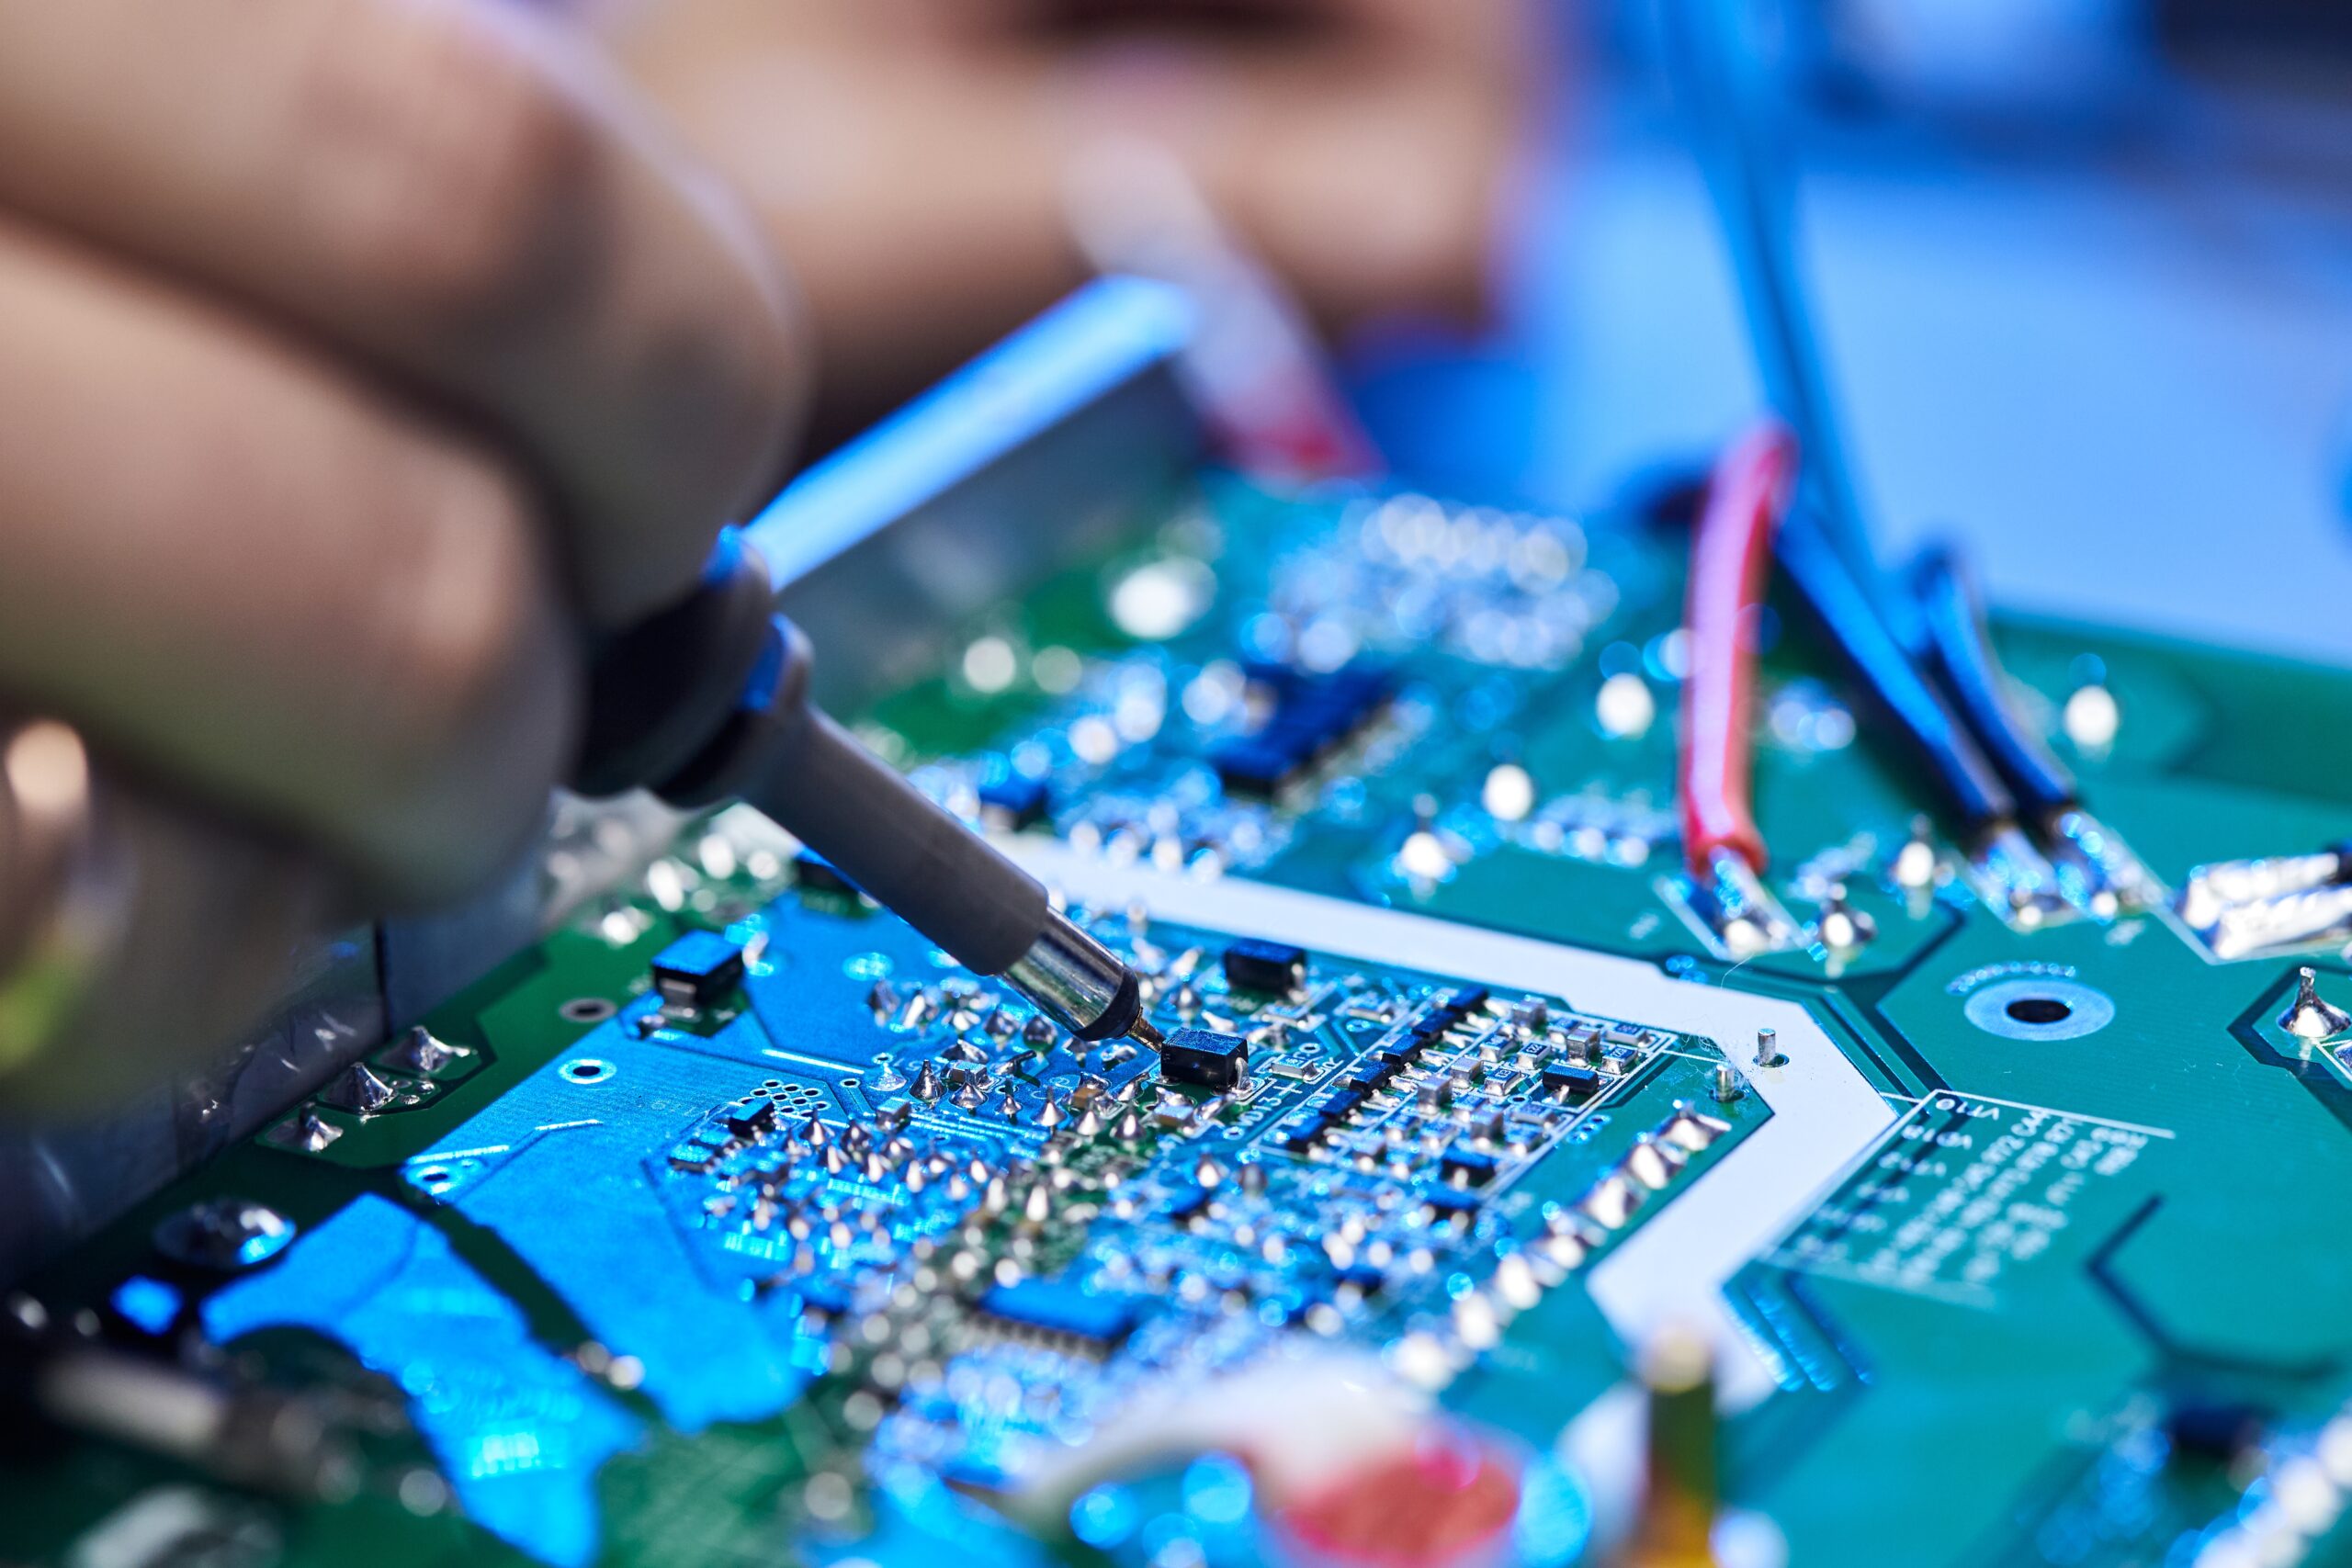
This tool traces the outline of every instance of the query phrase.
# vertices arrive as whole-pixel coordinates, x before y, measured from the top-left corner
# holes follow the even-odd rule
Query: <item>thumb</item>
[[[317,862],[239,824],[213,817],[111,770],[64,724],[39,719],[0,726],[0,1109],[23,1115],[66,1116],[93,1113],[217,1050],[261,1014],[286,982],[300,942],[328,928],[338,898],[334,876]]]

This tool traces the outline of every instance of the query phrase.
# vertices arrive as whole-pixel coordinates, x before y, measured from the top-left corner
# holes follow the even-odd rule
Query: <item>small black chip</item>
[[[1482,1187],[1492,1181],[1498,1172],[1498,1164],[1494,1156],[1457,1144],[1447,1150],[1441,1159],[1441,1172],[1449,1180],[1464,1187]]]
[[[1469,987],[1455,990],[1442,1005],[1442,1011],[1452,1015],[1452,1021],[1458,1022],[1486,1007],[1492,994],[1487,987]]]
[[[2258,1445],[2273,1416],[2260,1406],[2241,1401],[2184,1398],[2173,1404],[2165,1416],[2165,1429],[2175,1453],[2220,1464],[2234,1461]]]
[[[1294,1116],[1284,1121],[1276,1131],[1276,1144],[1289,1153],[1303,1155],[1308,1152],[1322,1139],[1329,1124],[1324,1118],[1310,1113]]]
[[[1188,1225],[1207,1216],[1212,1201],[1212,1193],[1208,1188],[1190,1184],[1171,1193],[1163,1212],[1168,1219],[1181,1226]]]
[[[1295,754],[1255,738],[1245,738],[1217,747],[1210,760],[1226,792],[1235,796],[1265,799],[1277,795],[1301,771],[1301,761]]]
[[[1239,1036],[1194,1028],[1183,1028],[1170,1034],[1160,1051],[1160,1072],[1164,1081],[1223,1090],[1233,1089],[1240,1083],[1248,1060],[1247,1043]]]
[[[1542,1082],[1544,1092],[1555,1097],[1577,1100],[1588,1099],[1598,1092],[1601,1083],[1599,1075],[1591,1069],[1560,1063],[1548,1065],[1543,1069]]]
[[[1025,829],[1042,821],[1049,812],[1050,788],[1045,780],[1017,775],[981,785],[977,792],[982,815],[994,826],[1015,830]]]
[[[1351,1116],[1364,1102],[1367,1097],[1363,1090],[1352,1088],[1340,1088],[1319,1102],[1319,1111],[1328,1119],[1335,1122]]]
[[[729,1130],[740,1137],[755,1137],[775,1125],[775,1103],[763,1095],[754,1095],[731,1102],[724,1108],[722,1118]]]
[[[652,961],[651,971],[657,989],[666,1004],[697,1009],[707,1008],[741,983],[744,967],[742,948],[715,931],[696,931],[684,933],[663,949]]]
[[[1287,998],[1295,994],[1304,984],[1307,961],[1306,951],[1297,946],[1254,939],[1239,939],[1224,952],[1222,963],[1226,979],[1232,989]]]
[[[993,1285],[978,1300],[978,1311],[995,1325],[1023,1337],[1040,1338],[1102,1357],[1117,1349],[1135,1330],[1137,1314],[1128,1298],[1092,1292],[1072,1283],[1026,1278],[1010,1285]]]
[[[1465,1222],[1475,1214],[1480,1206],[1480,1201],[1464,1191],[1452,1190],[1440,1190],[1424,1195],[1423,1203],[1429,1216],[1434,1222],[1452,1220]]]

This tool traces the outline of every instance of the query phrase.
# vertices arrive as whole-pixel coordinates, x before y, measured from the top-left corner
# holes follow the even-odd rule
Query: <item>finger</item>
[[[338,900],[336,880],[320,861],[106,772],[85,750],[72,730],[51,721],[0,727],[0,905],[11,917],[0,939],[0,1105],[10,1113],[47,1118],[114,1110],[174,1070],[196,1065],[246,1028],[284,988],[297,947],[327,930]]]
[[[718,525],[760,499],[796,414],[800,368],[778,288],[715,186],[684,167],[554,27],[514,6],[435,0],[0,0],[0,202],[267,308],[507,432],[528,448],[568,529],[582,602],[598,621],[631,619],[684,591]]]
[[[80,722],[102,749],[320,841],[393,895],[431,898],[467,886],[533,829],[571,745],[576,701],[571,642],[538,521],[520,482],[491,461],[234,316],[157,288],[74,250],[0,226],[0,693]]]
[[[1225,219],[1290,280],[1322,321],[1343,326],[1377,311],[1419,308],[1474,314],[1486,301],[1498,199],[1512,139],[1530,103],[1516,53],[1494,41],[1523,11],[1510,0],[1462,0],[1460,38],[1404,31],[1391,13],[1407,0],[1329,0],[1318,11],[1363,6],[1377,17],[1270,35],[1208,27],[1039,31],[1017,26],[1021,0],[979,8],[995,33],[983,37],[970,8],[938,0],[777,6],[765,0],[665,0],[633,16],[616,39],[635,75],[746,193],[793,265],[823,350],[820,428],[848,428],[979,347],[1084,276],[1063,209],[1072,159],[1109,139],[1152,141],[1175,152]]]
[[[1072,141],[1131,137],[1165,148],[1186,167],[1214,209],[1300,291],[1323,321],[1343,326],[1380,313],[1420,310],[1474,319],[1487,307],[1509,177],[1532,98],[1523,70],[1478,47],[1430,48],[1406,29],[1363,29],[1307,48],[1243,51],[1193,38],[1092,48],[1071,56],[1064,80]],[[1479,3],[1462,7],[1466,38],[1484,39],[1471,20],[1500,7]]]

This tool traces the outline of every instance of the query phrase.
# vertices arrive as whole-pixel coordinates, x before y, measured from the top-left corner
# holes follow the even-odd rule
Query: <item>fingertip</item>
[[[489,463],[432,452],[420,464],[435,472],[413,487],[420,500],[395,567],[372,591],[379,620],[361,661],[375,673],[354,700],[377,704],[381,765],[359,796],[337,807],[334,823],[366,888],[399,907],[429,908],[463,896],[504,864],[535,835],[577,744],[582,696],[577,629],[561,603],[534,511],[519,488]]]
[[[0,1032],[7,1047],[0,1077],[0,1112],[51,1123],[119,1116],[127,1103],[181,1074],[230,1062],[237,1043],[277,1006],[341,899],[341,878],[324,859],[112,773],[101,763],[67,874],[40,888],[11,885],[2,889],[14,906],[34,906],[24,940],[0,959]],[[28,987],[41,995],[41,1006],[24,1006]]]

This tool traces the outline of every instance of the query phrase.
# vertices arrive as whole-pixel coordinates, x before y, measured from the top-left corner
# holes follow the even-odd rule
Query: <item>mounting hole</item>
[[[568,1021],[578,1023],[597,1023],[611,1019],[617,1010],[612,1002],[598,997],[577,997],[565,1001],[558,1007],[559,1015]]]
[[[613,1077],[617,1070],[613,1064],[601,1058],[582,1057],[567,1062],[560,1070],[560,1076],[571,1084],[591,1085],[602,1083]]]
[[[2114,1002],[2106,994],[2073,980],[2052,976],[2023,976],[1985,986],[1971,994],[1962,1008],[1967,1020],[1980,1029],[2000,1037],[2020,1041],[2054,1042],[2081,1038],[2105,1028],[2115,1017]]]
[[[414,1178],[418,1184],[429,1190],[437,1191],[447,1188],[455,1179],[454,1173],[446,1167],[433,1166],[416,1171]]]

